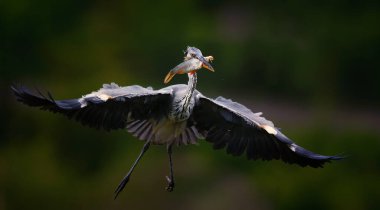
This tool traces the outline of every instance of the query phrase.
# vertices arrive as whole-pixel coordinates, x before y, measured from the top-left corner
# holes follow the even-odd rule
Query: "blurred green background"
[[[380,64],[380,6],[379,1],[277,1],[269,3],[218,0],[148,1],[90,1],[6,0],[0,2],[0,115],[0,209],[244,209],[379,209],[380,187]],[[303,168],[278,162],[251,161],[226,155],[224,151],[213,151],[209,143],[202,141],[197,145],[174,149],[174,165],[177,187],[173,193],[167,193],[165,176],[169,173],[168,162],[165,147],[151,147],[135,171],[130,182],[117,200],[113,201],[113,191],[138,155],[142,144],[125,131],[106,132],[83,127],[63,117],[24,106],[16,102],[9,89],[10,84],[14,82],[51,91],[57,99],[75,98],[97,89],[104,83],[115,82],[121,85],[139,84],[143,86],[164,87],[163,79],[167,72],[182,60],[182,52],[187,45],[199,47],[205,55],[213,55],[216,72],[200,71],[197,90],[210,97],[222,95],[244,104],[256,112],[261,111],[298,144],[318,153],[330,155],[344,153],[350,156],[345,160],[328,164],[322,169]],[[171,83],[185,83],[187,76],[177,76]]]

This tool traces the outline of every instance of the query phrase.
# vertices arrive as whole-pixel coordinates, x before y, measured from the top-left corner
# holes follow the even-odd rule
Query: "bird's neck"
[[[172,110],[169,114],[169,119],[174,120],[172,121],[178,122],[186,120],[190,117],[194,104],[193,94],[196,87],[197,80],[197,76],[195,72],[193,73],[188,73],[189,80],[187,85],[186,92],[179,94],[177,100],[174,100],[174,104],[173,105]]]
[[[186,98],[190,99],[192,96],[196,87],[197,81],[197,76],[196,72],[190,72],[192,73],[188,73],[188,79],[189,77],[187,89],[185,96],[185,100]],[[190,100],[187,100],[187,104],[190,101]]]
[[[189,78],[187,87],[186,92],[182,99],[181,98],[181,103],[184,110],[187,110],[191,102],[192,96],[196,87],[197,81],[197,76],[196,72],[190,72],[192,73],[188,73],[188,78]]]

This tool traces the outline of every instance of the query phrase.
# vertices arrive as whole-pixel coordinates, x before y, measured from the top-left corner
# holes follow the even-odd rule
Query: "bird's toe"
[[[168,187],[167,185],[166,189],[168,192],[172,192],[174,190],[175,184],[173,180],[167,176],[166,178],[168,182]]]

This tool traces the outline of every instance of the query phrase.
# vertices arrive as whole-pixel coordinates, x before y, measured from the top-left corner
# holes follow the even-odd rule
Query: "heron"
[[[202,52],[196,47],[187,47],[183,62],[171,69],[164,79],[165,84],[169,83],[176,74],[188,74],[188,84],[176,84],[157,90],[136,85],[122,87],[114,83],[104,85],[98,90],[76,99],[62,100],[55,100],[49,92],[44,94],[37,90],[33,91],[21,85],[13,85],[12,89],[18,101],[32,107],[39,107],[40,109],[62,114],[89,127],[106,130],[125,129],[136,138],[145,142],[137,158],[126,175],[115,190],[115,199],[124,188],[130,179],[132,173],[142,157],[151,145],[165,145],[168,154],[170,171],[166,178],[168,183],[166,190],[170,192],[174,190],[175,184],[172,155],[173,146],[196,144],[201,138],[213,144],[213,149],[225,149],[227,153],[236,156],[246,155],[249,160],[255,160],[259,159],[266,160],[278,159],[290,164],[297,164],[303,167],[308,166],[316,168],[322,167],[325,163],[341,159],[339,155],[331,156],[320,155],[305,149],[299,146],[286,136],[270,121],[264,118],[261,112],[255,113],[243,105],[221,96],[214,99],[208,98],[196,89],[197,79],[197,72],[201,69],[206,69],[215,72],[211,64],[213,56],[203,56]]]

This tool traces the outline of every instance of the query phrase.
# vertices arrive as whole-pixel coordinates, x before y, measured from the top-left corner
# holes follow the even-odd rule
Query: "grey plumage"
[[[171,103],[177,92],[182,94],[187,87],[186,85],[174,85],[158,90],[154,90],[135,85],[126,87],[120,87],[114,83],[104,85],[102,88],[79,99],[63,100],[55,100],[51,97],[33,93],[24,87],[13,87],[14,92],[20,102],[46,110],[63,114],[87,126],[108,130],[125,128],[134,136],[144,141],[149,141],[153,144],[174,144],[178,145],[195,144],[201,137],[214,144],[215,149],[226,148],[227,152],[235,156],[241,155],[244,151],[249,159],[262,159],[267,160],[280,159],[288,163],[296,163],[303,166],[321,167],[324,163],[340,158],[335,156],[326,156],[315,154],[300,147],[275,128],[272,122],[262,117],[260,113],[254,113],[244,106],[223,97],[219,97],[214,100],[206,97],[196,90],[192,96],[195,102],[192,113],[187,120],[175,122],[168,118]],[[272,127],[277,134],[268,133],[262,126],[264,125]]]

